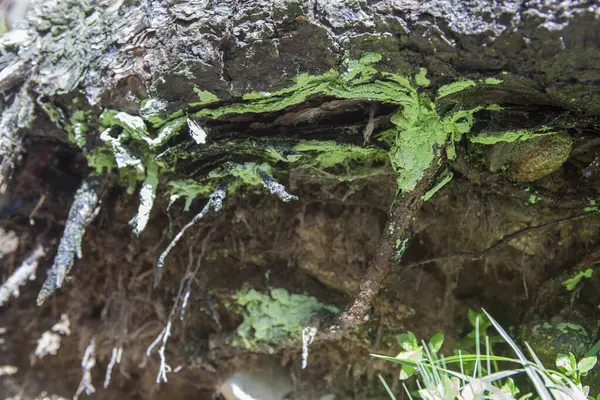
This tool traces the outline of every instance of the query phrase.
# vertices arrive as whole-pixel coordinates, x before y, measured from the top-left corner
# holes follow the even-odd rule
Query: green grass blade
[[[392,400],[396,400],[396,398],[387,384],[384,378],[379,374],[378,377],[381,382],[386,390],[388,394]],[[410,394],[409,395],[410,397]]]
[[[552,396],[546,387],[544,383],[538,374],[529,364],[523,353],[516,344],[510,337],[506,331],[488,314],[486,310],[483,311],[498,332],[509,345],[523,364],[527,375],[534,386],[541,400],[553,400]]]

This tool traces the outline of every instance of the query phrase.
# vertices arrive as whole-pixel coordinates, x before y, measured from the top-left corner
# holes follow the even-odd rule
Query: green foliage
[[[253,289],[239,292],[234,296],[235,302],[243,308],[244,321],[237,328],[237,335],[232,344],[250,349],[260,345],[275,345],[287,339],[300,339],[302,330],[306,325],[309,318],[314,312],[325,309],[334,313],[340,312],[336,307],[322,304],[314,297],[296,294],[290,294],[287,290],[280,288],[272,288],[269,294],[262,293]]]
[[[377,163],[385,163],[388,158],[387,153],[383,150],[378,148],[357,146],[348,144],[339,144],[333,141],[322,141],[310,140],[308,141],[303,141],[294,146],[292,149],[300,153],[312,153],[312,164],[319,168],[327,169],[337,165],[341,165],[348,168],[352,162],[358,162],[362,164],[371,165]]]
[[[572,353],[564,354],[558,353],[556,360],[556,365],[559,370],[577,384],[581,384],[581,377],[586,376],[591,369],[596,365],[597,359],[595,356],[591,357],[586,357],[577,362],[575,357]]]
[[[483,311],[477,311],[469,308],[467,312],[468,320],[472,328],[472,329],[458,344],[458,349],[463,350],[473,350],[477,347],[479,343],[485,343],[487,338],[488,338],[490,345],[503,342],[502,338],[498,335],[491,335],[493,331],[493,325],[487,316]]]
[[[525,399],[531,397],[532,393],[517,397],[521,391],[511,377],[525,373],[541,400],[563,399],[585,399],[590,389],[582,385],[581,380],[596,364],[596,357],[586,357],[577,362],[572,354],[559,354],[556,361],[558,371],[552,370],[543,366],[534,352],[528,347],[532,360],[528,360],[520,349],[501,326],[486,313],[471,311],[468,319],[476,326],[477,351],[473,353],[461,353],[447,358],[439,353],[444,337],[436,334],[425,347],[424,341],[420,346],[414,334],[410,332],[398,336],[398,341],[403,350],[395,357],[371,355],[401,365],[400,378],[405,379],[413,375],[418,377],[418,397],[425,400],[446,400],[472,398],[513,399]],[[479,320],[483,331],[493,327],[498,333],[500,338],[508,344],[516,354],[516,358],[501,357],[491,354],[489,336],[485,340],[485,352],[479,352]],[[379,377],[391,399],[395,398],[389,386]],[[476,367],[472,373],[466,372],[466,363],[471,363]],[[413,395],[404,386],[410,400]],[[503,369],[498,368],[499,361],[503,363]]]
[[[471,80],[460,80],[453,83],[444,86],[439,89],[437,95],[437,100],[447,96],[476,86],[475,82]]]
[[[535,130],[512,130],[501,132],[487,132],[468,138],[471,142],[480,144],[489,145],[504,142],[516,142],[523,141],[546,135],[553,135],[558,132],[552,131],[545,127]]]
[[[591,278],[593,273],[593,269],[591,268],[587,268],[586,270],[580,271],[570,278],[561,283],[567,291],[572,291],[583,279],[587,278]]]

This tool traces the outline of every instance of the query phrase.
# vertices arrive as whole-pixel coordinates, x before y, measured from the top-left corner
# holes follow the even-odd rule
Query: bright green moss
[[[437,100],[447,96],[476,86],[475,82],[471,80],[460,80],[453,83],[444,86],[439,89],[437,95]]]
[[[98,147],[86,154],[87,161],[90,167],[94,169],[99,175],[105,170],[109,171],[116,167],[116,163],[112,151],[106,147]]]
[[[557,134],[553,131],[550,131],[546,128],[542,128],[537,130],[514,130],[502,132],[486,132],[475,136],[469,137],[469,140],[474,143],[490,145],[502,142],[515,142],[527,140],[546,135]]]
[[[592,277],[593,273],[593,269],[592,268],[588,268],[586,269],[578,272],[570,278],[562,282],[563,287],[568,291],[572,291],[582,280],[586,278],[589,279]]]
[[[356,146],[348,144],[339,144],[333,141],[302,141],[293,147],[294,150],[301,153],[313,153],[311,159],[316,167],[326,169],[338,165],[342,165],[348,167],[350,162],[359,162],[362,164],[371,164],[387,162],[387,152],[377,148]]]
[[[296,340],[300,339],[302,330],[306,325],[310,316],[317,311],[325,309],[334,313],[340,312],[336,307],[321,304],[315,297],[293,294],[282,288],[270,289],[270,294],[262,293],[253,289],[239,292],[234,296],[236,303],[242,307],[244,320],[237,328],[236,336],[232,343],[233,345],[248,348],[253,348],[260,344],[275,345],[288,339]]]
[[[495,78],[486,78],[484,81],[485,84],[490,85],[495,85],[502,84],[503,82],[503,80]]]
[[[276,112],[305,101],[313,95],[331,96],[340,99],[360,99],[398,105],[400,110],[390,119],[395,126],[385,136],[385,141],[390,147],[389,152],[379,148],[340,144],[330,141],[301,141],[287,149],[282,149],[272,146],[253,150],[260,159],[258,163],[228,164],[213,171],[194,184],[187,180],[172,181],[172,195],[186,197],[186,209],[195,196],[204,196],[217,186],[218,180],[232,180],[229,187],[235,189],[241,185],[255,186],[261,183],[259,172],[272,173],[270,164],[260,164],[261,159],[274,164],[281,162],[291,164],[292,168],[311,167],[317,170],[331,170],[340,166],[354,173],[364,167],[372,168],[385,166],[389,159],[392,167],[398,176],[398,189],[402,191],[413,190],[440,151],[448,146],[448,158],[453,158],[455,151],[453,145],[462,135],[470,130],[473,124],[473,114],[483,108],[479,107],[439,116],[435,103],[424,93],[420,93],[416,88],[428,86],[430,82],[425,69],[421,69],[414,79],[391,73],[379,72],[376,64],[382,60],[381,54],[367,53],[357,60],[348,60],[343,71],[331,70],[321,75],[313,76],[303,74],[295,78],[295,85],[271,93],[254,92],[244,95],[240,101],[214,108],[203,108],[192,113],[190,117],[202,119],[216,119],[233,114]],[[143,106],[144,118],[155,127],[160,126],[156,135],[151,135],[143,119],[121,112],[107,111],[101,116],[104,127],[121,127],[116,150],[127,151],[126,146],[133,146],[143,161],[155,157],[155,149],[164,144],[172,137],[187,129],[187,117],[182,110],[176,114],[181,116],[164,122],[165,103],[157,100],[149,100]],[[474,81],[464,80],[439,88],[437,99],[476,86]],[[192,109],[196,106],[218,102],[218,98],[212,93],[196,88],[200,102],[185,109]]]
[[[214,191],[215,186],[212,184],[201,183],[191,179],[186,179],[184,180],[176,180],[168,182],[168,185],[172,188],[170,189],[171,195],[171,201],[174,201],[180,198],[185,198],[185,203],[184,210],[188,212],[192,202],[197,196],[202,198],[207,197]]]
[[[172,202],[180,198],[185,198],[185,203],[184,210],[188,211],[194,199],[198,197],[202,198],[207,197],[215,190],[220,183],[228,182],[228,192],[231,194],[239,191],[241,186],[262,186],[262,179],[260,175],[263,172],[270,176],[272,175],[272,168],[269,164],[249,162],[244,164],[230,163],[226,163],[221,167],[214,170],[209,173],[200,181],[190,179],[169,181]]]
[[[423,87],[427,87],[429,86],[431,82],[430,81],[427,77],[427,70],[424,68],[420,68],[419,72],[415,77],[415,83],[419,86]]]
[[[197,87],[194,87],[194,92],[197,94],[200,101],[198,102],[193,103],[193,105],[204,105],[220,101],[218,97],[209,91],[203,90]]]

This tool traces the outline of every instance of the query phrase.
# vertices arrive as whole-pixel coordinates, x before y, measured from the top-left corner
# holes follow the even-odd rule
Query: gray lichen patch
[[[37,304],[40,305],[56,290],[62,286],[66,277],[70,271],[73,265],[75,256],[82,258],[82,244],[83,236],[87,227],[99,212],[99,199],[97,191],[100,183],[99,177],[92,175],[85,180],[77,191],[70,209],[62,238],[61,238],[53,264],[43,285],[38,295]]]
[[[22,149],[22,140],[19,131],[29,126],[30,123],[33,118],[33,102],[29,95],[25,87],[17,93],[11,105],[2,112],[0,120],[0,156],[2,159],[0,162],[0,193],[5,193],[8,181],[12,175],[16,161],[20,158]]]

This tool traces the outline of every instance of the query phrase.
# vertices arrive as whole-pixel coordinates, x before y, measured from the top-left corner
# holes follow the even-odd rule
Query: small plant
[[[558,372],[544,367],[532,349],[526,344],[532,360],[527,359],[524,354],[508,334],[487,312],[483,311],[481,315],[469,314],[475,317],[475,353],[465,353],[459,351],[457,355],[446,357],[439,353],[443,340],[443,335],[437,334],[427,343],[423,342],[419,343],[411,332],[398,336],[398,341],[403,350],[395,357],[376,355],[372,356],[403,365],[399,379],[405,380],[414,375],[418,378],[416,395],[423,400],[466,400],[490,398],[506,400],[513,399],[525,400],[533,396],[531,392],[520,396],[521,390],[516,386],[512,377],[524,372],[540,400],[565,400],[570,399],[583,400],[587,399],[589,388],[582,385],[581,380],[596,364],[596,357],[586,357],[578,362],[572,354],[559,354],[556,361]],[[516,358],[501,357],[491,354],[491,342],[489,336],[482,337],[479,333],[488,330],[482,316],[498,333],[500,338],[508,344],[515,353]],[[384,379],[379,376],[390,398],[395,399],[394,395]],[[467,372],[465,367],[468,362],[473,364],[473,372]],[[413,400],[413,394],[403,385],[409,399]],[[483,355],[480,349],[482,340],[485,344]],[[502,362],[505,367],[499,368],[494,363]]]
[[[586,278],[589,279],[591,278],[593,273],[593,269],[591,268],[587,268],[586,270],[580,271],[578,272],[570,278],[561,283],[567,291],[573,291],[578,284]]]

